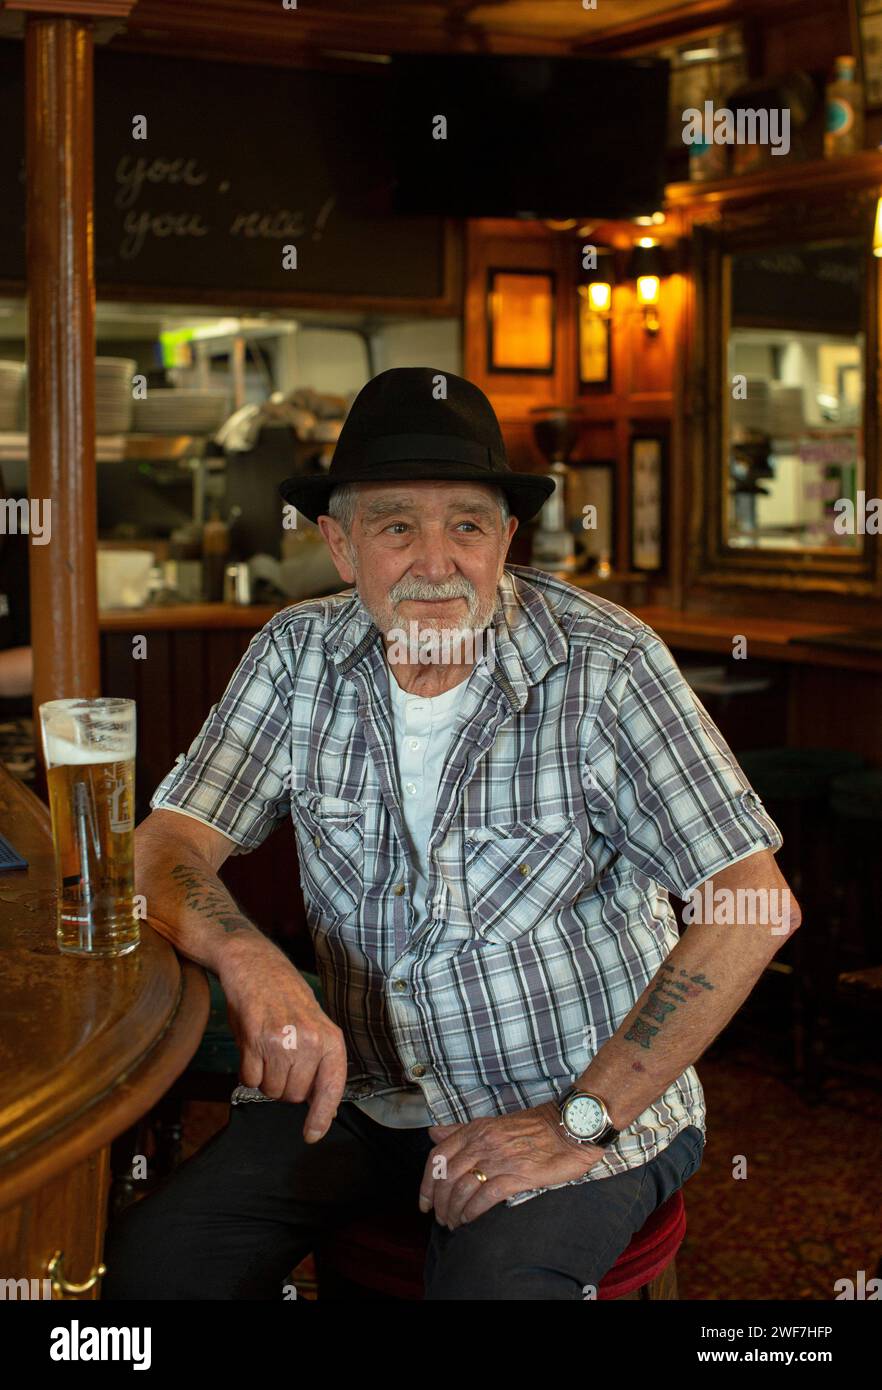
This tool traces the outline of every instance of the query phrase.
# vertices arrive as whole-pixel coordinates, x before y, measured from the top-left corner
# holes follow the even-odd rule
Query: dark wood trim
[[[236,605],[224,603],[192,604],[174,604],[133,609],[103,610],[98,618],[101,631],[139,632],[153,630],[181,630],[204,631],[208,629],[260,629],[278,612],[291,604],[293,600],[274,604],[252,605]]]
[[[856,598],[882,597],[882,553],[872,537],[866,537],[862,553],[764,551],[734,551],[723,542],[723,513],[726,497],[722,479],[724,332],[728,319],[727,255],[739,250],[811,240],[854,238],[865,247],[865,288],[866,379],[864,384],[865,472],[863,487],[868,496],[877,496],[882,479],[879,457],[879,263],[871,252],[871,236],[878,184],[868,176],[874,165],[877,179],[882,178],[882,158],[859,156],[839,162],[852,165],[852,180],[843,182],[834,198],[829,185],[804,178],[771,198],[731,201],[728,197],[717,205],[718,216],[711,225],[700,218],[694,228],[696,321],[691,348],[691,421],[692,504],[688,540],[688,571],[691,585],[787,589],[808,593],[824,591]],[[764,177],[754,181],[756,194],[768,186]]]
[[[565,55],[572,50],[572,44],[562,39],[514,32],[489,34],[465,15],[441,16],[438,6],[367,5],[356,0],[322,0],[321,4],[302,3],[296,12],[284,10],[279,0],[139,0],[129,21],[125,37],[113,43],[115,48],[143,52],[272,64],[316,66],[329,61],[329,51],[385,54],[400,51],[450,52],[455,53],[484,52]]]
[[[784,201],[791,195],[818,200],[835,197],[843,190],[857,192],[882,185],[882,151],[867,150],[835,159],[783,164],[752,174],[703,184],[686,182],[669,184],[665,191],[665,210],[685,212],[692,223],[716,218],[733,205],[774,200]]]
[[[71,17],[81,20],[87,18],[99,20],[121,18],[128,18],[135,7],[136,0],[0,0],[0,10],[11,14],[18,13],[28,17],[64,18]]]
[[[627,54],[728,24],[738,23],[751,26],[757,19],[768,25],[781,18],[805,11],[805,0],[686,0],[679,7],[656,16],[645,16],[603,31],[598,37],[573,44],[572,52],[588,56],[606,54]],[[831,11],[836,7],[838,0],[822,0]]]

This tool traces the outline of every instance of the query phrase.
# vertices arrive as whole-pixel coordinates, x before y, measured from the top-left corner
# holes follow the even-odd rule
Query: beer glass
[[[66,954],[117,957],[136,949],[140,939],[139,924],[135,915],[133,838],[134,811],[135,703],[124,698],[59,699],[39,705],[48,784],[58,892],[57,939],[59,950]]]

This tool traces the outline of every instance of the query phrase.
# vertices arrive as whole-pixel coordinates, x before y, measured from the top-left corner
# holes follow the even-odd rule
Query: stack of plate
[[[0,364],[0,432],[17,432],[21,430],[23,421],[25,364],[21,362],[2,360]]]
[[[134,401],[133,428],[137,433],[170,434],[213,434],[225,419],[228,412],[228,393],[222,390],[211,390],[158,388],[148,390],[145,399]]]
[[[95,394],[96,434],[101,435],[110,435],[128,432],[132,426],[132,379],[138,369],[135,359],[96,357],[95,362]]]

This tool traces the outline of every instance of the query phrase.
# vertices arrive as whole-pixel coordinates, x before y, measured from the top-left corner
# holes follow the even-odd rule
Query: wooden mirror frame
[[[852,595],[882,597],[882,547],[867,535],[862,554],[834,554],[808,550],[794,554],[732,549],[724,544],[723,389],[726,346],[728,339],[725,257],[734,253],[822,240],[855,240],[865,247],[865,319],[864,444],[865,465],[863,485],[867,498],[879,496],[882,477],[879,461],[880,432],[879,409],[879,263],[872,253],[873,225],[879,186],[835,190],[820,186],[721,210],[713,225],[695,225],[693,233],[695,300],[691,419],[693,492],[689,540],[689,567],[693,583],[828,591]]]

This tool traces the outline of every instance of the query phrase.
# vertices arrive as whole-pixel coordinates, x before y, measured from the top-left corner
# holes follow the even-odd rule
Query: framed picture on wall
[[[497,372],[547,375],[553,373],[555,358],[555,303],[556,279],[553,272],[492,268],[488,270],[487,300],[488,358],[488,371]]]
[[[593,460],[571,465],[569,485],[570,504],[577,544],[585,560],[595,565],[606,564],[615,569],[616,507],[616,464],[614,460]]]
[[[665,568],[667,484],[666,473],[666,440],[663,435],[640,435],[632,437],[630,449],[630,566],[635,571],[660,571]]]
[[[611,324],[609,316],[595,311],[592,307],[588,292],[588,286],[579,286],[577,303],[579,387],[589,386],[602,391],[611,391]]]

